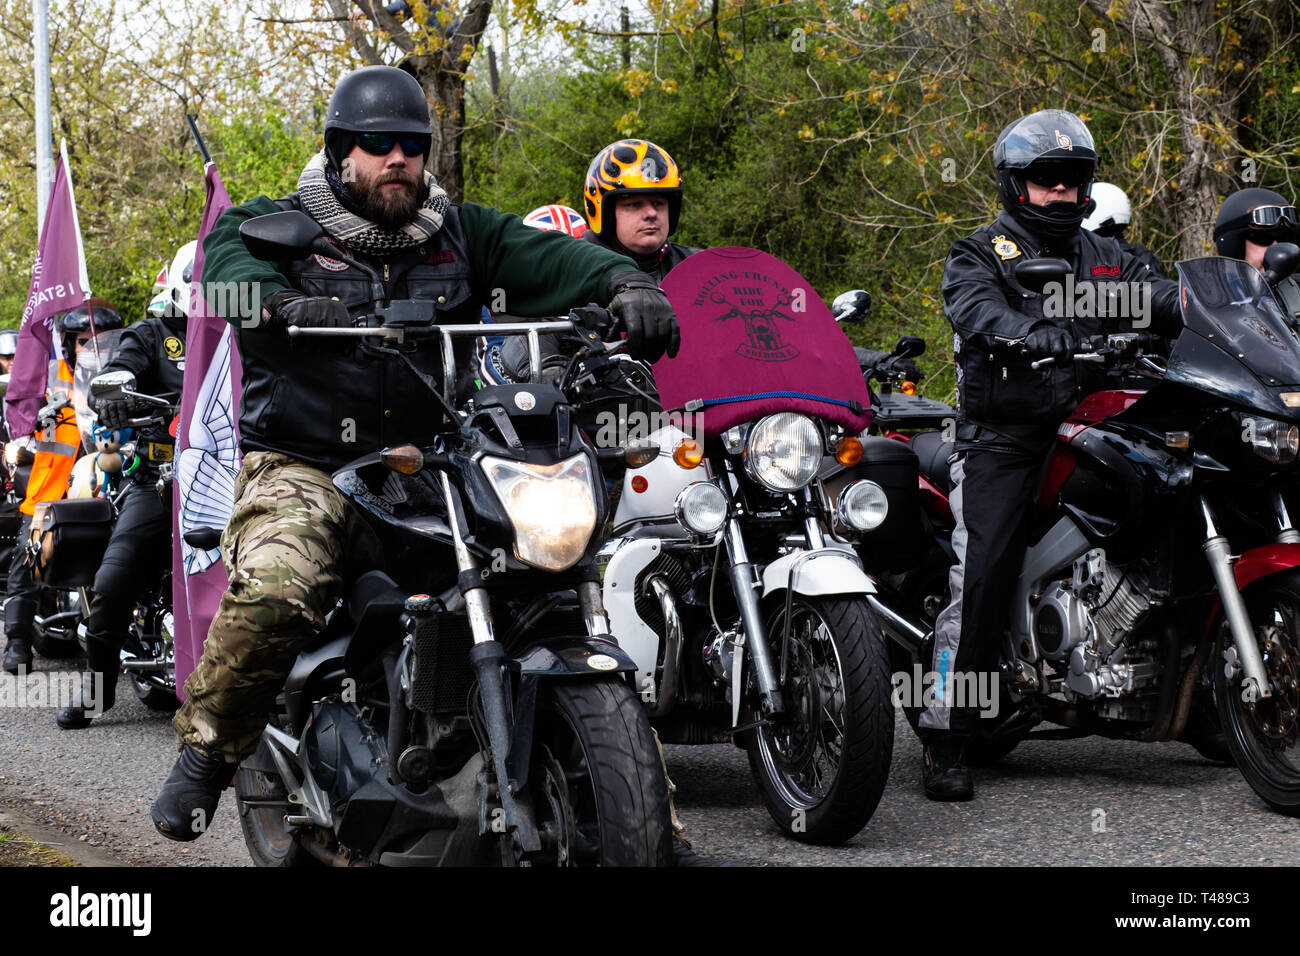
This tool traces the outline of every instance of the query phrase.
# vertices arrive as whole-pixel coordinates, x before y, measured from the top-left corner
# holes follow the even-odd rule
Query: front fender
[[[1242,589],[1257,580],[1275,573],[1300,567],[1300,544],[1281,544],[1275,543],[1251,549],[1242,554],[1235,563],[1233,569],[1238,588]]]
[[[636,664],[617,644],[589,637],[556,637],[547,639],[530,647],[512,660],[511,666],[519,675],[507,768],[510,777],[522,788],[528,779],[536,716],[536,707],[540,685],[547,680],[606,678],[615,674],[637,672]]]
[[[864,572],[859,558],[850,550],[832,547],[819,549],[795,551],[778,559],[765,567],[762,574],[763,597],[793,587],[796,593],[812,596],[840,594],[853,594],[857,595],[875,593],[876,588]]]

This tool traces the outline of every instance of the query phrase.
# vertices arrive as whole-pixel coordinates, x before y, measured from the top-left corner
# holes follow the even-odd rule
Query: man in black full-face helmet
[[[943,291],[946,313],[956,333],[960,413],[951,473],[955,486],[950,500],[956,523],[952,541],[958,561],[950,573],[951,601],[936,620],[932,668],[944,690],[962,685],[957,674],[993,674],[993,687],[999,686],[998,659],[1011,593],[1027,545],[1028,521],[1040,472],[1059,422],[1089,389],[1088,372],[1070,358],[1086,336],[1133,329],[1171,330],[1178,323],[1177,282],[1150,279],[1147,267],[1117,242],[1080,228],[1092,205],[1089,193],[1098,159],[1091,134],[1078,116],[1059,110],[1044,110],[1022,117],[1002,130],[992,154],[1003,210],[993,223],[956,242],[944,268]],[[973,784],[965,763],[965,743],[976,729],[979,712],[970,702],[941,696],[921,714],[919,729],[925,746],[923,776],[927,798],[964,801],[973,797]],[[1032,258],[1060,258],[1072,267],[1076,287],[1095,282],[1124,283],[1150,282],[1149,314],[1115,317],[1115,309],[1044,308],[1048,296],[1023,287],[1015,278],[1015,265]],[[1054,363],[1034,371],[1031,360],[1051,356]]]

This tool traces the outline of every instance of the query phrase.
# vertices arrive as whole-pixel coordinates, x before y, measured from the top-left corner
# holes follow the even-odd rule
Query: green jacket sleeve
[[[258,259],[249,252],[238,234],[240,223],[257,216],[281,211],[273,201],[263,195],[247,203],[227,209],[218,219],[203,243],[204,259],[201,278],[207,304],[234,326],[255,316],[239,315],[241,303],[257,302],[256,318],[260,319],[261,301],[272,292],[291,289],[288,277],[273,263]],[[254,284],[252,294],[244,293],[245,283]],[[207,290],[214,287],[212,295]]]
[[[562,233],[538,230],[524,225],[520,217],[466,202],[461,207],[461,218],[469,247],[472,269],[472,283],[483,300],[494,310],[522,316],[564,315],[573,307],[595,302],[603,305],[609,302],[608,281],[617,273],[638,270],[634,261],[594,243],[577,241]],[[500,297],[496,290],[504,294],[504,308],[498,308]]]

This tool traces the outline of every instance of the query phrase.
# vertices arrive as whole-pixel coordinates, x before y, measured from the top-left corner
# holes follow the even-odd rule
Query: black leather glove
[[[892,367],[901,373],[906,380],[914,382],[920,382],[924,377],[924,372],[911,358],[899,358],[891,360]]]
[[[610,296],[609,309],[620,321],[627,334],[629,355],[650,362],[656,361],[666,353],[671,358],[676,356],[680,346],[680,327],[671,305],[658,285],[647,275],[639,271],[629,271],[614,275],[609,282]]]
[[[270,315],[269,327],[275,330],[283,330],[290,327],[311,328],[340,328],[351,327],[353,323],[346,307],[338,299],[324,296],[307,296],[300,292],[292,290],[282,290],[267,295],[263,300],[263,306]]]
[[[139,414],[139,405],[130,399],[103,400],[95,406],[99,424],[105,427],[114,429],[122,427],[126,422]]]
[[[1053,357],[1058,364],[1067,361],[1076,350],[1075,340],[1069,332],[1050,323],[1039,323],[1030,330],[1025,340],[1026,351],[1032,355]]]

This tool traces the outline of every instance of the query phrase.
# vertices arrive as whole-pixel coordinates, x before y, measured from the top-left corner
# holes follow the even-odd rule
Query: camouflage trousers
[[[235,506],[220,545],[230,584],[211,623],[200,662],[185,683],[186,701],[174,717],[174,725],[182,741],[234,763],[253,753],[295,659],[306,642],[324,626],[325,618],[339,598],[347,571],[376,556],[374,539],[324,472],[280,454],[257,451],[246,455],[235,486]]]

